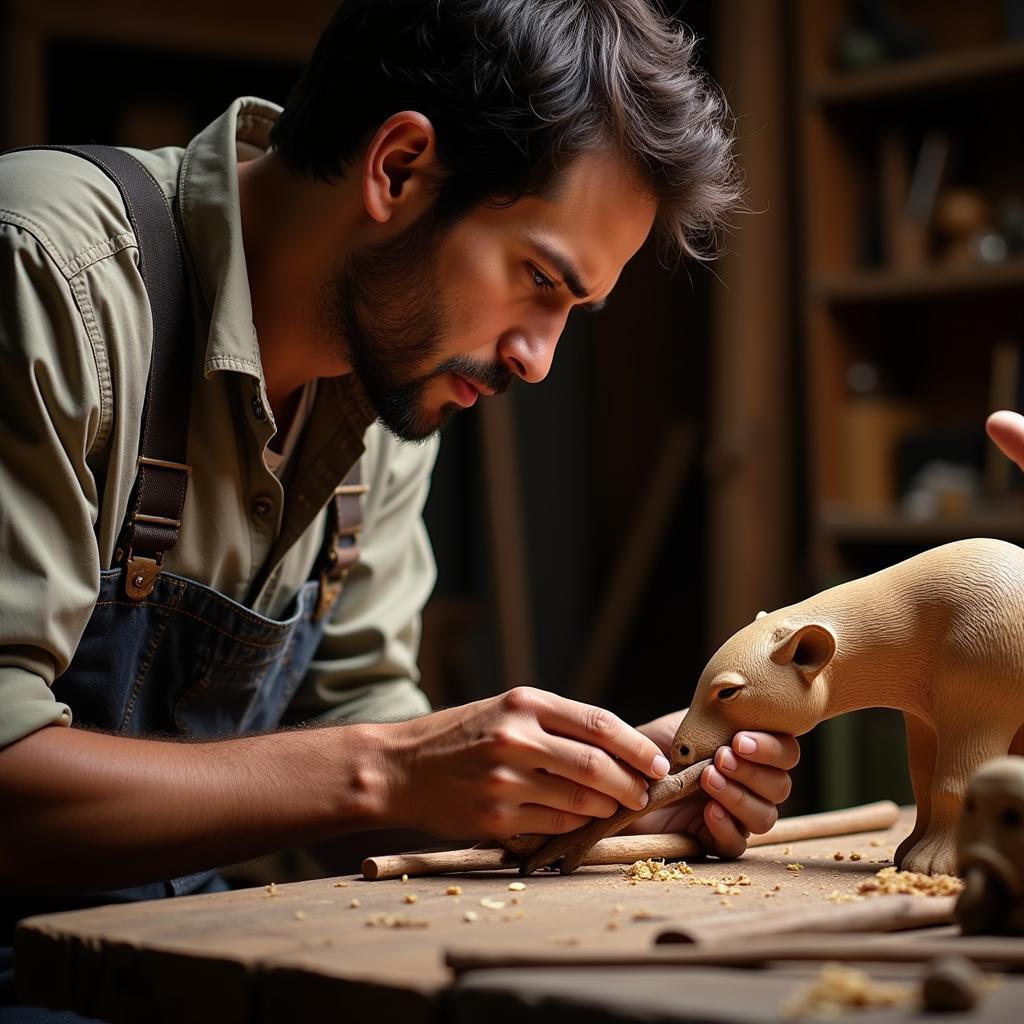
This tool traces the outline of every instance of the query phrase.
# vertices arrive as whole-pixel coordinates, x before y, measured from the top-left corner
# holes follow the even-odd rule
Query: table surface
[[[783,992],[794,989],[800,968],[766,971],[649,968],[505,970],[466,975],[456,985],[443,960],[446,948],[641,952],[650,949],[654,937],[672,922],[692,922],[748,912],[772,914],[785,907],[835,903],[834,892],[850,893],[885,865],[912,822],[906,811],[891,830],[752,849],[737,863],[694,863],[692,880],[630,882],[619,867],[585,867],[569,877],[545,873],[527,878],[520,893],[507,888],[519,878],[511,871],[369,882],[349,876],[212,894],[35,917],[21,926],[15,942],[19,981],[27,1000],[116,1021],[262,1022],[334,1020],[350,1020],[457,1021],[481,1018],[546,1020],[544,1006],[563,1005],[550,1019],[571,1020],[566,1000],[592,1020],[644,1019],[645,1007],[653,1020],[775,1020]],[[722,893],[722,885],[742,872],[750,882]],[[462,887],[460,896],[445,893],[453,884]]]

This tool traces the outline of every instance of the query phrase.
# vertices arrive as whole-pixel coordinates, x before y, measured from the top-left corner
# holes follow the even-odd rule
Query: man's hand
[[[739,856],[746,850],[746,841],[750,833],[766,833],[778,819],[777,806],[789,796],[791,785],[788,773],[799,762],[799,745],[793,737],[745,730],[734,737],[731,746],[718,748],[712,765],[705,769],[701,781],[703,791],[639,819],[626,829],[627,834],[672,832],[690,834],[709,852],[730,860]],[[686,709],[662,717],[638,728],[667,752]]]
[[[986,424],[988,435],[1007,457],[1016,463],[1020,468],[1024,470],[1024,417],[1017,413],[1009,411],[998,411],[989,416]]]
[[[373,766],[386,779],[382,822],[416,828],[442,838],[502,838],[521,833],[566,833],[597,817],[609,817],[621,804],[639,810],[647,804],[648,780],[663,778],[670,765],[655,742],[605,710],[532,688],[519,687],[497,696],[394,725],[373,727],[380,730],[382,762]]]

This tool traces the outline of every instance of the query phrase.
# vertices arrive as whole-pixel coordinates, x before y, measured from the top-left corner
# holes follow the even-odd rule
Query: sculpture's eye
[[[1017,829],[1021,827],[1022,821],[1022,816],[1019,809],[1011,807],[1004,810],[1002,816],[1002,824],[1008,828]]]
[[[723,702],[727,702],[735,698],[740,691],[741,687],[735,686],[737,687],[727,687],[722,689],[717,692],[717,699]]]

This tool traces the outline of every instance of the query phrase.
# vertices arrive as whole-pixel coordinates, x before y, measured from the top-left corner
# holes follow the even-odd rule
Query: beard
[[[437,250],[445,228],[428,212],[393,239],[366,248],[350,255],[341,271],[328,283],[323,306],[323,325],[332,346],[350,362],[382,424],[402,441],[422,442],[436,432],[462,407],[453,401],[443,404],[439,410],[426,410],[423,396],[430,381],[455,372],[480,387],[498,393],[505,391],[512,380],[511,372],[501,364],[482,364],[465,356],[450,357],[424,372],[423,368],[445,348],[449,333],[449,320],[441,300],[442,293],[437,270]]]

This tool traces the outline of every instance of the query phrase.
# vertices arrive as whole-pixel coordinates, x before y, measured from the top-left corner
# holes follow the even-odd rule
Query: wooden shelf
[[[969,88],[980,88],[1014,78],[1024,79],[1024,42],[1014,42],[958,53],[946,53],[890,64],[878,69],[832,75],[820,80],[809,88],[807,95],[809,101],[826,106],[867,104],[923,96],[936,96]]]
[[[1024,287],[1024,260],[1017,259],[1005,263],[958,267],[933,266],[911,271],[883,270],[858,272],[832,278],[817,278],[812,287],[812,294],[821,301],[836,304],[887,302],[924,298],[953,297],[975,293],[987,293]]]
[[[877,514],[856,513],[840,507],[833,507],[822,511],[819,520],[820,529],[835,543],[922,544],[937,543],[974,537],[993,537],[1017,542],[1024,541],[1024,508],[1017,514],[1005,512],[982,513],[957,518],[911,519],[897,512]]]

